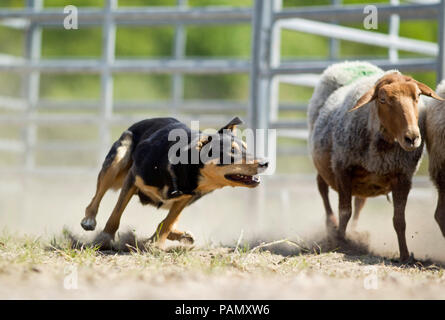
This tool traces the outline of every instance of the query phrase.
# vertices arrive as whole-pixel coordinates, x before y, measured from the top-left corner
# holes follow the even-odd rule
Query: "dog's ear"
[[[235,117],[225,126],[218,131],[220,134],[224,132],[224,130],[228,130],[234,132],[235,132],[237,124],[238,125],[243,124],[243,122],[239,117]]]

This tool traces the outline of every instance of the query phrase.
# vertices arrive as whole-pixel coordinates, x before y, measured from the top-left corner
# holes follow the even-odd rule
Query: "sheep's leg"
[[[327,183],[325,181],[320,175],[317,175],[317,183],[319,192],[322,198],[326,213],[326,224],[327,230],[329,235],[331,235],[336,231],[337,227],[337,222],[330,204],[329,197],[328,198],[329,191],[329,187]]]
[[[352,214],[352,189],[351,176],[347,170],[337,170],[337,182],[339,197],[339,226],[337,235],[338,235],[339,240],[344,240],[347,226]]]
[[[351,227],[354,229],[358,226],[357,225],[361,210],[362,210],[366,202],[366,198],[355,196],[354,199],[354,212],[353,216],[352,223]]]
[[[409,192],[411,188],[411,181],[408,177],[400,176],[395,179],[394,180],[392,188],[394,210],[393,223],[398,239],[399,248],[400,256],[400,260],[403,262],[409,260],[409,254],[406,241],[405,232],[406,228],[405,213],[405,209]]]
[[[438,200],[437,207],[435,213],[435,219],[439,226],[444,237],[445,237],[445,185],[444,188],[440,188],[438,191]]]

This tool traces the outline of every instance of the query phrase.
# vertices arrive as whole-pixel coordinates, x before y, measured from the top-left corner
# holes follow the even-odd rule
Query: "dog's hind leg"
[[[97,182],[96,193],[85,211],[85,216],[80,225],[86,230],[94,230],[96,226],[96,217],[101,200],[107,191],[111,188],[117,189],[121,188],[124,179],[131,165],[131,152],[133,135],[130,131],[126,131],[121,135],[120,139],[115,142],[107,155],[102,166],[102,168],[98,176]]]
[[[330,204],[329,197],[329,187],[328,185],[323,178],[319,175],[317,175],[317,184],[319,192],[322,198],[326,213],[326,225],[328,233],[329,237],[330,236],[334,235],[337,228],[337,222]]]
[[[150,239],[153,243],[154,241],[158,247],[163,248],[166,240],[168,238],[172,240],[180,240],[179,234],[183,235],[186,233],[179,232],[175,230],[175,226],[176,226],[180,215],[184,208],[185,208],[191,199],[187,198],[186,199],[182,199],[175,202],[172,206],[167,216],[158,226],[156,231]],[[173,231],[173,233],[170,237],[170,235]],[[175,237],[178,236],[178,238]]]
[[[109,218],[103,231],[99,238],[101,239],[101,243],[97,243],[102,247],[108,247],[110,241],[114,239],[114,235],[119,227],[121,217],[124,210],[132,197],[136,192],[137,188],[134,184],[135,179],[133,173],[130,171],[127,176],[122,187],[118,200],[114,208],[112,213]]]
[[[354,199],[354,212],[351,227],[353,228],[351,229],[356,229],[357,225],[361,210],[362,210],[366,202],[366,198],[355,196]]]

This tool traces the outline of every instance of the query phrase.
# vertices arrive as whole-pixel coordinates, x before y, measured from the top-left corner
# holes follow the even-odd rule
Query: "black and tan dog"
[[[128,128],[114,144],[105,159],[98,177],[96,193],[86,210],[81,226],[86,230],[94,230],[96,226],[96,217],[101,199],[110,188],[121,191],[116,205],[98,241],[104,248],[109,247],[119,226],[122,213],[133,195],[138,195],[142,204],[149,204],[159,208],[169,209],[168,215],[159,225],[155,233],[150,239],[162,248],[166,239],[179,241],[192,244],[194,240],[190,233],[177,230],[176,225],[183,209],[209,192],[227,186],[257,187],[260,178],[254,176],[267,168],[268,163],[254,158],[247,153],[246,144],[234,134],[235,127],[243,122],[239,118],[235,118],[215,134],[205,135],[193,131],[184,124],[173,118],[155,118],[141,121]],[[177,139],[172,140],[169,136],[174,131],[185,133],[186,141],[181,147]],[[182,152],[186,161],[171,162],[172,154],[176,156]],[[193,151],[201,155],[205,149],[207,157],[193,157]]]

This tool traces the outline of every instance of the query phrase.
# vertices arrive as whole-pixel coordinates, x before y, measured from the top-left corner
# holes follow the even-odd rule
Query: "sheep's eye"
[[[380,104],[381,103],[385,103],[385,98],[381,97],[379,99]]]

